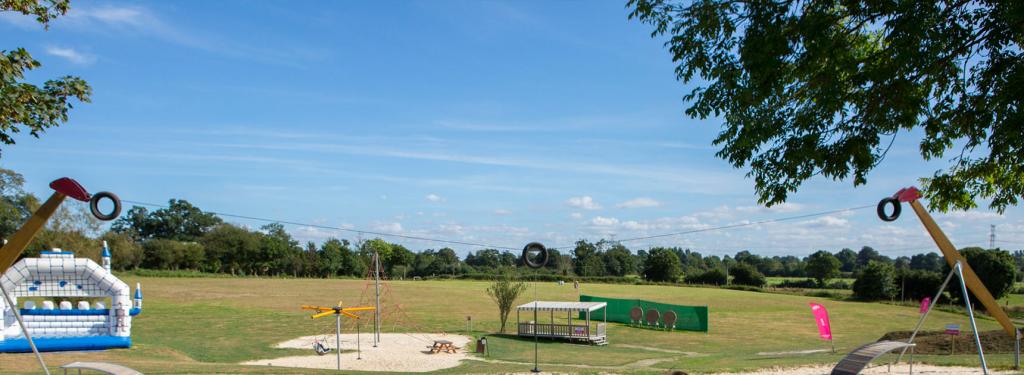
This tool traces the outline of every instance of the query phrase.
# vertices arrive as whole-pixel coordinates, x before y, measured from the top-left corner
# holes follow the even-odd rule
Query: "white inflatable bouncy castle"
[[[40,258],[25,258],[18,261],[0,277],[0,282],[9,293],[15,306],[10,306],[0,298],[0,305],[3,311],[3,329],[0,338],[0,352],[27,352],[32,351],[11,309],[18,308],[37,348],[41,351],[95,350],[113,348],[128,348],[131,344],[130,334],[132,317],[141,312],[142,298],[140,285],[136,286],[134,302],[131,296],[130,287],[110,272],[110,254],[104,242],[102,266],[90,259],[74,257],[73,253],[56,249],[42,252]]]

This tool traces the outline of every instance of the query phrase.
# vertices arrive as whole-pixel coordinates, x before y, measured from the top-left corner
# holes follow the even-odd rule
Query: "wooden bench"
[[[448,340],[435,340],[433,345],[430,350],[431,353],[438,353],[442,351],[449,353],[456,353],[458,348],[454,346],[452,342]]]
[[[109,363],[99,362],[73,362],[71,363],[60,366],[64,371],[64,374],[67,375],[69,369],[77,369],[78,374],[81,374],[83,369],[101,372],[106,374],[115,375],[142,375],[142,373],[136,370],[123,366]]]

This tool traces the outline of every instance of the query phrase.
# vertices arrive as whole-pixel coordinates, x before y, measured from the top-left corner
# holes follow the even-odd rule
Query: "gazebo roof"
[[[592,312],[608,306],[606,302],[574,302],[552,301],[533,301],[528,303],[517,306],[517,310],[533,310],[535,309],[541,311],[587,311]]]

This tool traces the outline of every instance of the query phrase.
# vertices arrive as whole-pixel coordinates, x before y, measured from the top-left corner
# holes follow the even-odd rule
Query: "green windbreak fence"
[[[580,302],[604,302],[608,303],[607,312],[607,321],[623,323],[632,323],[630,313],[633,308],[637,306],[641,307],[645,313],[650,309],[659,310],[660,316],[664,317],[666,311],[670,310],[675,312],[678,318],[673,329],[706,332],[708,331],[708,306],[688,306],[676,305],[633,299],[618,299],[584,295],[580,295]],[[602,315],[592,315],[593,320]],[[660,325],[664,327],[664,321],[660,320]],[[582,313],[579,319],[585,319]]]

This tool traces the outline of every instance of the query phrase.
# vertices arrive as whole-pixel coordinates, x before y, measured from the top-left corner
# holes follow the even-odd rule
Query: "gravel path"
[[[807,366],[809,367],[764,369],[758,371],[737,373],[723,373],[714,375],[780,375],[784,374],[789,375],[828,375],[831,371],[833,366]],[[979,367],[951,367],[916,364],[913,367],[913,373],[926,375],[983,374]],[[862,372],[862,374],[872,374],[870,375],[883,374],[889,375],[898,374],[908,374],[908,366],[904,364],[892,366],[892,372],[888,372],[888,366],[884,365],[872,367]],[[989,371],[989,374],[1014,374],[1014,372],[1009,372]]]

